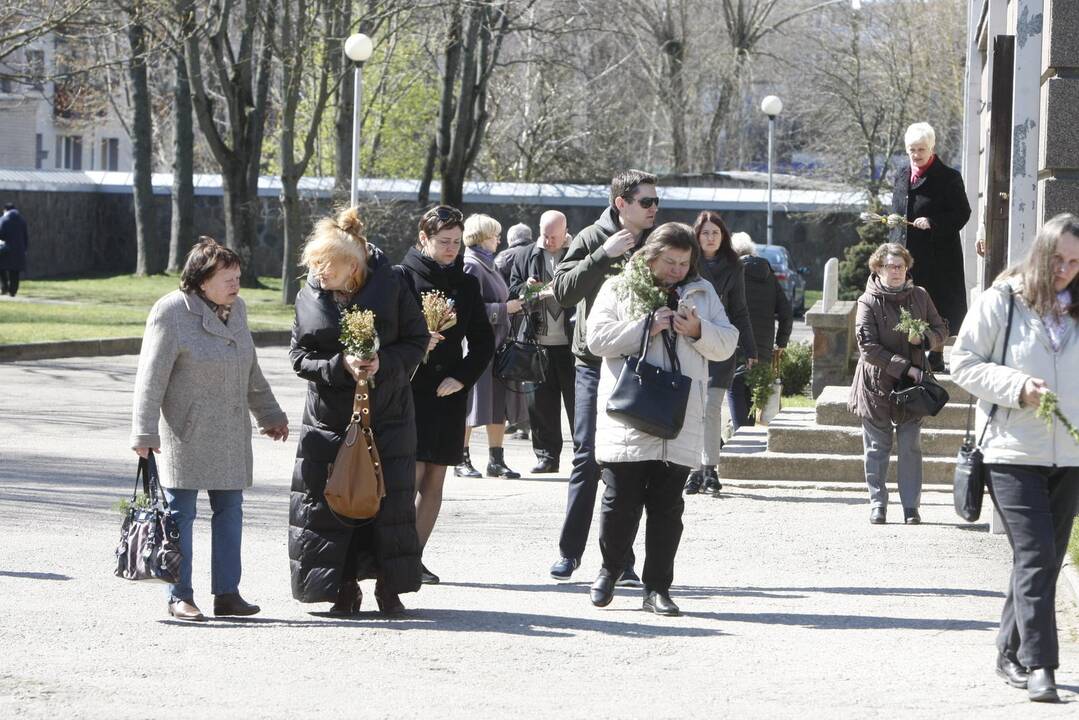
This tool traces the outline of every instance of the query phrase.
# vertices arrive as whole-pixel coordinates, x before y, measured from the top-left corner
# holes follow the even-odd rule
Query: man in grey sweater
[[[627,170],[612,178],[609,206],[592,225],[581,231],[574,239],[554,274],[553,287],[554,297],[565,309],[576,307],[572,350],[576,357],[574,401],[574,459],[569,481],[567,511],[559,543],[561,557],[551,568],[551,577],[566,581],[579,565],[587,541],[599,478],[599,468],[594,455],[597,414],[597,395],[600,372],[600,359],[588,351],[586,325],[587,315],[603,283],[620,271],[654,225],[659,203],[654,175],[638,170]],[[626,569],[618,581],[618,585],[638,587],[642,584],[633,568],[635,559],[632,550],[627,558]]]

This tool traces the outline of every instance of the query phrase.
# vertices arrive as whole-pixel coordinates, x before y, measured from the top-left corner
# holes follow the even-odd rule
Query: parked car
[[[769,261],[777,279],[789,298],[795,315],[799,317],[803,316],[805,312],[805,292],[806,282],[804,276],[809,270],[805,267],[794,268],[788,251],[784,246],[757,244],[757,254]]]

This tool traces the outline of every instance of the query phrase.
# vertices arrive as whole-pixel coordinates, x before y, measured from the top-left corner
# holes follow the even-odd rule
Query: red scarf
[[[912,164],[911,169],[911,185],[915,184],[920,179],[925,176],[926,173],[936,160],[935,153],[926,164],[920,168]]]

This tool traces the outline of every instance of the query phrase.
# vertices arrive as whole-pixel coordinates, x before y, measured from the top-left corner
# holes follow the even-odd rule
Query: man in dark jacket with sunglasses
[[[592,225],[582,230],[574,239],[554,274],[553,284],[554,298],[565,308],[576,308],[574,334],[572,348],[576,358],[574,400],[574,455],[568,490],[567,512],[559,542],[560,558],[551,568],[551,577],[567,581],[579,566],[587,541],[599,478],[599,468],[594,455],[597,413],[597,396],[601,360],[588,350],[586,326],[588,313],[603,283],[610,277],[620,272],[625,263],[640,246],[654,225],[659,203],[654,175],[638,170],[627,170],[612,178],[609,206]],[[626,568],[616,584],[621,586],[640,587],[642,583],[634,570],[635,557],[631,551],[627,559]]]

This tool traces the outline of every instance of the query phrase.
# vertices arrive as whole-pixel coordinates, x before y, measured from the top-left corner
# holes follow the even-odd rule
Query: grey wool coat
[[[159,467],[163,486],[178,489],[235,490],[252,486],[252,414],[260,430],[288,421],[259,367],[243,300],[237,297],[227,326],[199,296],[176,290],[157,301],[149,313],[136,376],[130,447],[160,447]]]
[[[500,272],[480,254],[467,247],[464,254],[464,272],[478,279],[486,316],[493,329],[496,350],[510,335],[511,323],[506,304],[509,299],[508,287]],[[506,390],[504,385],[493,377],[493,357],[469,392],[469,407],[466,424],[473,427],[481,425],[503,423],[506,419]]]

